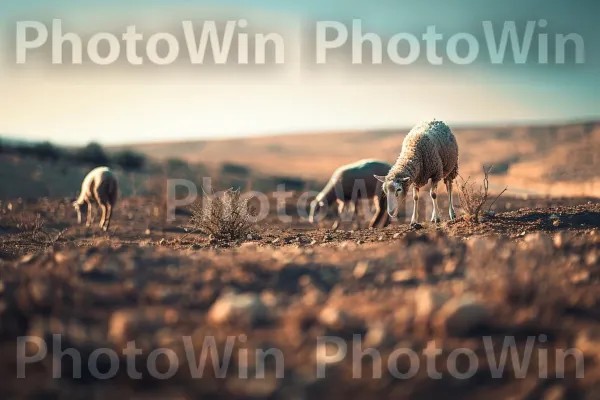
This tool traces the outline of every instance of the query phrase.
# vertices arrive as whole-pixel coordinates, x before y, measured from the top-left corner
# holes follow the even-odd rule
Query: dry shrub
[[[476,187],[475,182],[471,181],[469,176],[466,180],[459,176],[461,181],[458,187],[458,194],[466,221],[479,223],[483,208],[487,202],[489,197],[489,176],[493,166],[490,166],[487,170],[483,168],[484,177],[483,182],[483,186]],[[506,187],[493,201],[488,208],[488,214],[492,206],[507,189]]]
[[[235,190],[231,188],[217,196],[213,195],[211,196],[205,195],[202,199],[195,202],[189,207],[192,214],[190,218],[190,225],[193,231],[202,233],[209,235],[218,240],[233,240],[244,239],[253,232],[253,228],[255,224],[254,216],[254,208],[249,204],[250,198],[242,196],[239,190]]]

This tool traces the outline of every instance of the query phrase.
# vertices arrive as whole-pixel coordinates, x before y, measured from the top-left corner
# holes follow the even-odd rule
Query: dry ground
[[[110,231],[75,226],[75,216],[66,199],[1,203],[0,230],[1,261],[0,266],[0,369],[2,398],[53,399],[183,399],[218,398],[299,399],[328,398],[455,399],[600,399],[600,247],[600,203],[594,199],[502,198],[495,206],[496,215],[475,226],[460,219],[436,225],[425,222],[419,230],[397,221],[388,228],[351,230],[349,222],[340,230],[312,228],[302,221],[283,224],[273,214],[244,243],[221,243],[183,230],[187,217],[182,212],[174,223],[161,224],[154,200],[134,196],[121,200]],[[17,335],[43,337],[55,356],[61,348],[52,347],[52,334],[61,334],[63,348],[76,348],[82,358],[82,379],[73,379],[73,364],[67,355],[54,365],[51,356],[25,367],[26,379],[17,379]],[[206,338],[213,337],[222,361],[229,339],[234,348],[225,378],[216,377],[209,359],[201,377],[190,377],[189,356],[199,360]],[[92,352],[99,348],[114,349],[119,356],[117,376],[106,381],[96,380],[87,365]],[[514,338],[519,358],[532,351],[531,363],[520,379],[510,356],[501,377],[494,378],[491,371],[506,339]],[[171,348],[177,373],[170,379],[158,381],[149,370],[147,360],[153,348]],[[142,351],[134,366],[143,376],[140,380],[128,379],[127,368],[132,366],[122,352],[130,340]],[[281,352],[283,362],[267,358],[264,377],[257,377],[256,350],[275,349]],[[429,343],[441,351],[434,364],[442,378],[429,378],[424,350]],[[339,347],[318,342],[324,335],[347,342],[348,353],[338,361],[331,358]],[[410,372],[413,365],[408,357],[395,357],[402,348],[418,355],[414,376],[406,380],[397,374]],[[362,349],[373,348],[381,358],[362,357],[352,346],[353,338]],[[462,356],[454,359],[453,349],[471,349],[477,364]],[[170,366],[163,355],[157,359],[157,369],[164,374]],[[107,373],[108,359],[99,358],[93,365]],[[468,379],[459,379],[452,372],[455,361],[459,372],[470,372]],[[563,361],[556,350],[580,350]],[[318,364],[325,366],[325,377],[317,377]],[[381,378],[371,378],[378,365],[382,367]],[[362,377],[352,377],[360,364]],[[242,378],[245,365],[250,379]],[[62,379],[51,378],[60,371]]]

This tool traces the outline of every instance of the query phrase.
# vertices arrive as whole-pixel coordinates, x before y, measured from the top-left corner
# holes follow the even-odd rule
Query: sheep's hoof
[[[422,225],[417,222],[411,222],[410,225],[411,228],[416,229],[421,229],[422,227]]]
[[[441,221],[441,219],[439,218],[432,218],[431,221],[433,223],[440,223]]]

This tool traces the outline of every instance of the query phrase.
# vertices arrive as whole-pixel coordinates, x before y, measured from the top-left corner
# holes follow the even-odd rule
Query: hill
[[[454,129],[460,148],[461,174],[465,178],[470,175],[479,176],[483,165],[494,164],[495,176],[492,182],[499,186],[508,185],[512,191],[545,195],[555,195],[600,196],[600,178],[596,172],[600,164],[600,121],[556,125],[543,125],[479,127],[459,127]],[[280,135],[276,136],[223,140],[167,142],[139,144],[132,146],[123,146],[115,149],[131,148],[157,158],[177,157],[192,162],[201,162],[208,165],[216,165],[227,162],[245,165],[256,171],[277,175],[291,175],[320,180],[327,179],[338,166],[362,158],[379,158],[393,163],[399,153],[403,138],[409,130],[378,130]]]

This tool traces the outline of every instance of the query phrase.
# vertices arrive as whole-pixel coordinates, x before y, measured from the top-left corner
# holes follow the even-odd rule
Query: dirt
[[[318,230],[301,220],[283,223],[273,214],[248,239],[223,243],[185,230],[187,216],[182,211],[173,223],[162,223],[153,198],[134,197],[121,200],[109,233],[78,225],[67,199],[43,199],[33,202],[2,202],[0,220],[0,384],[4,398],[69,399],[186,399],[209,398],[299,399],[326,398],[459,399],[594,399],[600,396],[600,203],[594,199],[502,198],[479,225],[460,219],[411,227],[398,220],[385,229],[357,229],[347,222],[334,232],[328,219]],[[18,362],[36,353],[36,345],[19,346],[16,338],[24,336],[43,338],[48,348],[48,356],[24,366],[25,378],[17,380]],[[506,340],[514,340],[517,357],[534,354],[522,375],[509,353],[507,367],[496,376],[493,372]],[[219,363],[232,354],[223,377],[216,373],[210,356],[199,376],[190,365],[208,354],[213,339]],[[115,377],[100,380],[97,373],[110,371],[110,358],[93,354],[96,349],[111,349],[117,356]],[[58,356],[67,349],[76,349],[83,366],[78,369],[69,355]],[[141,351],[132,363],[124,351],[130,341]],[[273,350],[264,365],[255,361],[258,350]],[[426,348],[440,349],[433,364],[428,366]],[[334,355],[345,344],[348,353],[336,360]],[[61,348],[51,342],[54,334],[61,335]],[[563,362],[560,351],[575,349]],[[167,379],[158,379],[171,368],[176,371]],[[141,374],[138,380],[131,375],[131,367]],[[430,366],[441,375],[432,376]],[[152,350],[164,349],[159,357]],[[360,356],[369,347],[373,352]]]

